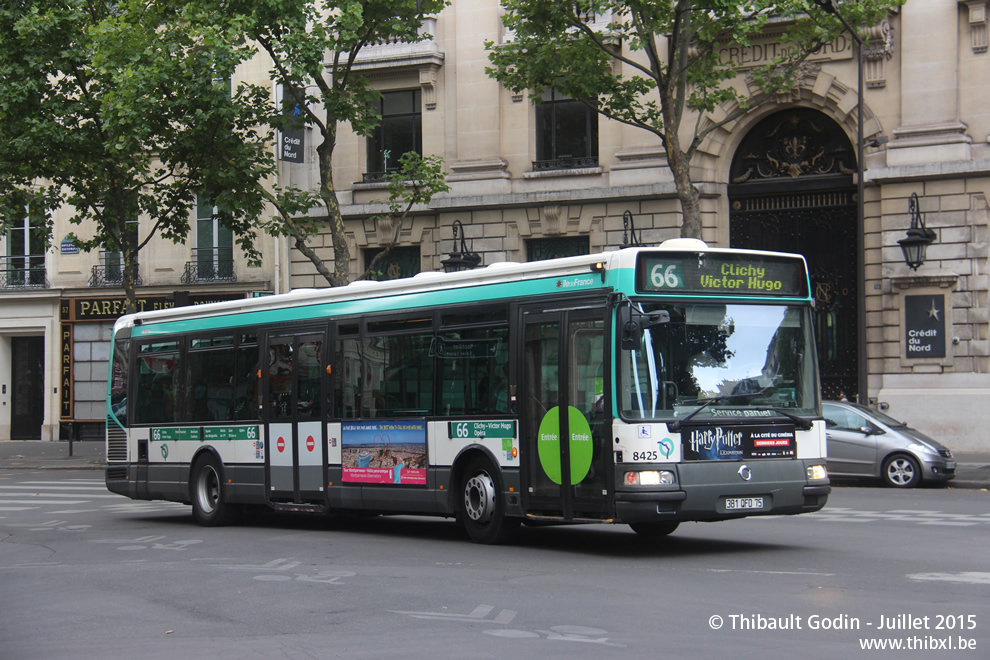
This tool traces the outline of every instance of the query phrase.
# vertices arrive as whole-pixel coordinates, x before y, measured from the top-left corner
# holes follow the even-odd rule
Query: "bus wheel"
[[[498,473],[485,458],[475,457],[470,459],[463,474],[457,517],[459,522],[473,541],[485,544],[503,544],[511,541],[518,532],[520,519],[505,516]]]
[[[657,538],[666,536],[674,532],[679,527],[679,522],[660,522],[656,523],[633,523],[629,525],[637,534],[646,538]]]
[[[191,490],[191,496],[194,518],[197,523],[204,526],[220,526],[230,524],[236,517],[237,510],[235,506],[224,501],[223,492],[222,474],[218,460],[209,454],[196,461],[192,471]]]

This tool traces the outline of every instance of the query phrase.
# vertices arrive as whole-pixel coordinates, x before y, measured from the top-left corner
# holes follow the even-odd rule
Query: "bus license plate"
[[[753,509],[764,509],[763,497],[756,497],[754,498],[726,498],[725,503],[725,508],[728,510]]]

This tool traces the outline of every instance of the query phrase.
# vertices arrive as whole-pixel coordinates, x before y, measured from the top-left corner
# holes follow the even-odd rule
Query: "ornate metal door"
[[[816,333],[824,399],[837,399],[844,395],[853,400],[857,393],[857,360],[858,350],[856,258],[856,192],[852,177],[855,164],[852,146],[840,128],[821,113],[805,109],[792,109],[771,116],[756,126],[742,143],[733,163],[730,188],[730,240],[732,247],[783,251],[803,254],[808,261],[817,311]]]

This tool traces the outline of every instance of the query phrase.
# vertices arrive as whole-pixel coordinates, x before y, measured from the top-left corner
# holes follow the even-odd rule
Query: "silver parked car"
[[[954,478],[956,464],[949,449],[926,435],[876,410],[856,403],[824,401],[823,408],[827,432],[828,471],[830,476],[881,477],[887,485],[902,488],[915,487],[923,481],[944,481]]]

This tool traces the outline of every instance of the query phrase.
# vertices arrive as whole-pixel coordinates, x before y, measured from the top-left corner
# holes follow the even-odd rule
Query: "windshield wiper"
[[[721,395],[709,398],[705,400],[695,409],[683,418],[679,419],[668,425],[669,430],[676,432],[680,430],[681,426],[712,403],[718,403],[728,401],[734,399],[750,399],[766,393],[771,387],[767,386],[757,391],[748,393],[739,394]]]
[[[773,407],[769,407],[769,409],[795,422],[801,430],[810,430],[813,426],[812,421],[808,419],[789,412],[784,409]]]
[[[684,417],[675,421],[668,425],[668,429],[673,432],[679,432],[683,425],[708,406],[714,403],[718,403],[735,399],[750,399],[765,394],[772,386],[767,386],[755,392],[743,394],[722,395],[706,399],[699,406]],[[811,421],[780,408],[768,406],[769,409],[793,421],[803,430],[810,430],[813,425]]]

